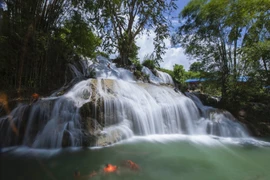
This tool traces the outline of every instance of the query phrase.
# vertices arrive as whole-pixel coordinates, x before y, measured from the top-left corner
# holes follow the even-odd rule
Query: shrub
[[[138,59],[134,59],[130,61],[132,62],[132,63],[135,69],[135,70],[140,71],[142,70],[143,66],[141,65],[139,60]]]
[[[142,65],[149,68],[149,69],[153,70],[155,67],[155,61],[153,60],[147,59],[143,61]]]

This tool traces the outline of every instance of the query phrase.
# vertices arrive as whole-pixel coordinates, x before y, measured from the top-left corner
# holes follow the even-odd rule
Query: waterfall
[[[0,119],[1,137],[1,146],[14,145],[18,145],[30,146],[36,148],[59,148],[65,146],[76,146],[81,145],[81,139],[80,116],[77,108],[72,100],[65,98],[61,98],[57,99],[44,99],[37,102],[33,105],[20,105],[12,111],[10,115]],[[19,132],[19,136],[14,135],[13,130],[9,124],[11,120],[16,126]],[[7,131],[3,131],[4,128],[7,128]],[[7,124],[8,128],[5,126]]]
[[[244,126],[238,122],[236,120],[233,116],[232,114],[227,111],[223,110],[221,110],[208,106],[204,106],[200,100],[197,96],[191,93],[186,93],[187,96],[191,98],[201,112],[201,117],[198,124],[199,124],[198,132],[202,133],[203,134],[208,134],[220,136],[225,137],[246,137],[248,136],[248,132]]]
[[[46,123],[42,129],[38,133],[34,141],[32,146],[36,148],[42,147],[51,148],[58,148],[64,146],[76,146],[81,145],[80,140],[81,142],[80,120],[80,116],[78,112],[79,109],[75,106],[74,107],[74,102],[66,98],[61,98],[56,101],[52,110],[50,113],[49,117]]]
[[[158,76],[164,84],[167,84],[174,85],[174,83],[171,76],[167,73],[156,70]]]
[[[76,84],[61,96],[44,98],[31,105],[20,105],[12,111],[10,115],[0,118],[0,146],[24,145],[36,148],[61,148],[59,147],[90,145],[92,141],[97,145],[102,145],[115,142],[135,136],[144,136],[156,134],[176,134],[199,135],[210,135],[228,137],[247,137],[248,133],[244,126],[236,121],[232,115],[225,111],[221,111],[211,107],[207,107],[202,104],[199,99],[191,95],[188,97],[180,92],[176,92],[171,85],[174,83],[168,74],[162,72],[156,71],[156,77],[148,68],[144,67],[143,72],[149,75],[151,83],[136,82],[132,72],[122,68],[117,68],[114,63],[110,62],[105,58],[99,58],[98,63],[88,66],[96,70],[96,78],[83,80]],[[19,136],[14,135],[10,124],[12,120],[20,132]],[[77,74],[81,74],[74,70]]]
[[[132,131],[139,135],[159,134],[174,133],[194,133],[194,120],[199,119],[199,113],[194,103],[190,99],[176,93],[172,88],[166,87],[161,87],[149,84],[143,84],[131,83],[123,81],[114,81],[113,90],[115,96],[106,96],[102,97],[104,100],[105,124],[109,125],[117,123],[122,123],[122,121],[127,120],[131,122],[132,127],[130,127]],[[101,85],[99,91],[105,88]],[[115,114],[112,117],[111,114]],[[101,80],[97,81],[100,83]]]
[[[239,123],[238,123],[230,113],[226,111],[221,111],[211,107],[203,106],[201,102],[197,98],[197,103],[190,98],[179,92],[175,92],[172,87],[141,83],[131,82],[120,80],[97,79],[97,93],[99,97],[95,97],[94,99],[101,98],[104,103],[104,109],[105,133],[110,134],[112,133],[117,134],[117,139],[122,139],[136,135],[167,134],[213,135],[227,137],[247,137],[248,134],[245,128]]]
[[[156,70],[155,71],[156,75],[148,68],[147,67],[143,67],[142,72],[147,75],[149,76],[149,81],[154,84],[167,84],[174,85],[173,81],[170,75],[166,73]]]

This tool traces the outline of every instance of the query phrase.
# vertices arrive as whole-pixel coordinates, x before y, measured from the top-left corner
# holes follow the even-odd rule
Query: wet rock
[[[66,130],[65,130],[63,134],[62,143],[62,147],[64,148],[72,146],[70,133]]]
[[[115,130],[113,131],[112,131],[109,133],[102,133],[99,137],[98,135],[96,145],[99,146],[107,146],[120,141],[122,139],[121,134],[119,131]]]
[[[87,147],[91,146],[95,146],[96,144],[96,142],[101,133],[103,127],[94,119],[89,117],[87,118],[82,120],[83,129],[82,132],[82,146]]]
[[[88,147],[95,146],[97,137],[96,136],[91,134],[92,133],[86,132],[84,129],[82,139],[82,146],[84,147]]]
[[[194,92],[193,94],[197,96],[201,101],[203,104],[203,105],[207,106],[218,107],[219,99],[218,97],[214,97],[207,94],[205,94],[198,92]]]
[[[270,104],[258,103],[253,102],[248,104],[245,107],[241,108],[235,113],[238,120],[246,125],[250,131],[253,136],[263,137],[266,136],[270,136],[270,113],[269,108],[270,110]]]

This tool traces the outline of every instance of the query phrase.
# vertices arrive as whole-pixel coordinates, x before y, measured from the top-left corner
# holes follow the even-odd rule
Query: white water
[[[104,115],[106,128],[104,129],[104,133],[109,134],[117,134],[117,139],[125,139],[134,135],[172,134],[208,135],[216,135],[226,137],[248,137],[248,134],[244,127],[235,120],[228,112],[217,112],[219,111],[205,112],[205,116],[202,116],[194,101],[182,94],[175,92],[173,88],[170,87],[143,83],[128,82],[121,80],[113,80],[97,79],[97,93],[93,93],[98,96],[93,99],[101,98],[104,103]],[[85,82],[81,82],[83,85]]]
[[[236,138],[248,137],[247,130],[240,124],[227,112],[221,112],[217,111],[212,108],[203,106],[199,100],[195,98],[189,98],[180,92],[176,92],[171,86],[159,85],[162,84],[173,84],[171,77],[165,73],[157,71],[158,77],[153,74],[148,68],[144,68],[143,72],[149,75],[149,79],[153,84],[147,83],[136,82],[134,77],[131,71],[116,67],[113,63],[104,58],[98,58],[99,63],[89,66],[96,70],[97,79],[88,79],[78,83],[62,96],[53,100],[53,104],[51,98],[45,98],[34,105],[31,109],[24,138],[22,142],[23,145],[29,145],[35,148],[58,148],[62,146],[62,142],[64,135],[69,137],[71,146],[80,146],[82,142],[81,137],[82,137],[81,120],[79,110],[85,104],[90,102],[95,105],[96,109],[100,104],[104,110],[103,117],[105,127],[102,130],[103,140],[98,139],[97,144],[103,145],[100,141],[115,142],[135,136],[141,136],[169,134],[206,135],[212,135],[224,137],[238,137]],[[12,116],[15,123],[20,125],[22,121],[22,107],[19,107],[12,112]],[[13,133],[9,129],[8,132],[1,134],[9,137]],[[7,118],[1,118],[0,125],[3,125]],[[12,145],[11,140],[6,140],[5,145]],[[81,74],[72,67],[74,74]],[[98,121],[99,116],[90,118]],[[33,133],[37,133],[36,134],[33,140]],[[96,127],[95,130],[101,130]]]
[[[3,146],[10,146],[20,144],[26,146],[30,146],[34,148],[58,148],[62,147],[62,142],[64,134],[68,134],[70,141],[70,146],[79,146],[81,143],[81,130],[79,110],[74,104],[72,100],[65,97],[61,97],[53,100],[50,98],[41,100],[37,102],[32,106],[26,105],[20,105],[11,112],[10,116],[6,117],[0,118],[0,129],[1,127],[0,135],[5,138],[1,139],[2,141],[0,144]],[[21,140],[22,134],[19,138],[15,135],[10,125],[4,126],[11,121],[16,125],[16,126],[19,133],[24,132],[23,139]],[[21,127],[25,126],[25,132]],[[3,130],[7,128],[7,131]]]
[[[108,141],[117,141],[123,139],[129,138],[135,135],[174,134],[205,135],[215,135],[225,137],[249,137],[245,128],[235,120],[231,114],[227,112],[218,112],[213,108],[204,106],[197,97],[193,97],[192,100],[181,93],[175,91],[172,87],[159,85],[160,84],[173,84],[171,77],[166,73],[156,71],[159,77],[155,76],[148,68],[144,67],[143,72],[148,75],[152,84],[146,83],[135,82],[129,71],[122,71],[106,59],[102,58],[99,64],[94,68],[98,68],[97,80],[89,79],[78,84],[67,94],[81,94],[82,89],[87,89],[86,84],[95,84],[96,93],[92,93],[92,99],[101,99],[104,104],[104,113],[105,127],[102,132],[108,135]],[[80,104],[79,107],[83,104],[76,99],[76,104]],[[123,77],[125,76],[129,77],[128,80]]]
[[[154,74],[149,68],[145,67],[143,67],[142,72],[145,74],[149,76],[149,81],[154,84],[165,84],[174,85],[172,78],[169,74],[156,70],[155,71],[157,75],[158,76],[154,75]]]

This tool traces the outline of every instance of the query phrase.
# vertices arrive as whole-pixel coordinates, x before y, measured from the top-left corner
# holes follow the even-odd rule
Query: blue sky
[[[178,9],[172,12],[172,21],[174,26],[175,24],[176,28],[177,28],[179,24],[178,21],[179,23],[178,15],[179,17],[179,14],[183,8],[187,5],[190,0],[178,0],[176,3],[178,7]]]
[[[171,70],[173,69],[173,65],[178,64],[183,65],[185,69],[185,70],[189,70],[189,67],[192,62],[190,61],[184,53],[184,50],[180,47],[171,47],[170,43],[170,39],[166,39],[165,42],[168,49],[163,57],[163,62],[161,63],[160,64],[162,68],[170,69]],[[148,35],[145,34],[138,38],[137,40],[137,44],[140,48],[139,53],[139,57],[142,62],[144,56],[153,52],[154,48],[153,43],[153,39],[155,36],[153,32]],[[190,1],[188,0],[179,0],[175,3],[177,3],[178,9],[173,12],[172,13],[172,23],[173,27],[171,30],[172,32],[176,30],[179,27],[178,16],[181,11],[184,7]]]
[[[176,11],[172,12],[172,14],[174,17],[178,17],[180,11],[187,5],[190,0],[178,0],[176,3],[178,7],[178,9]]]

